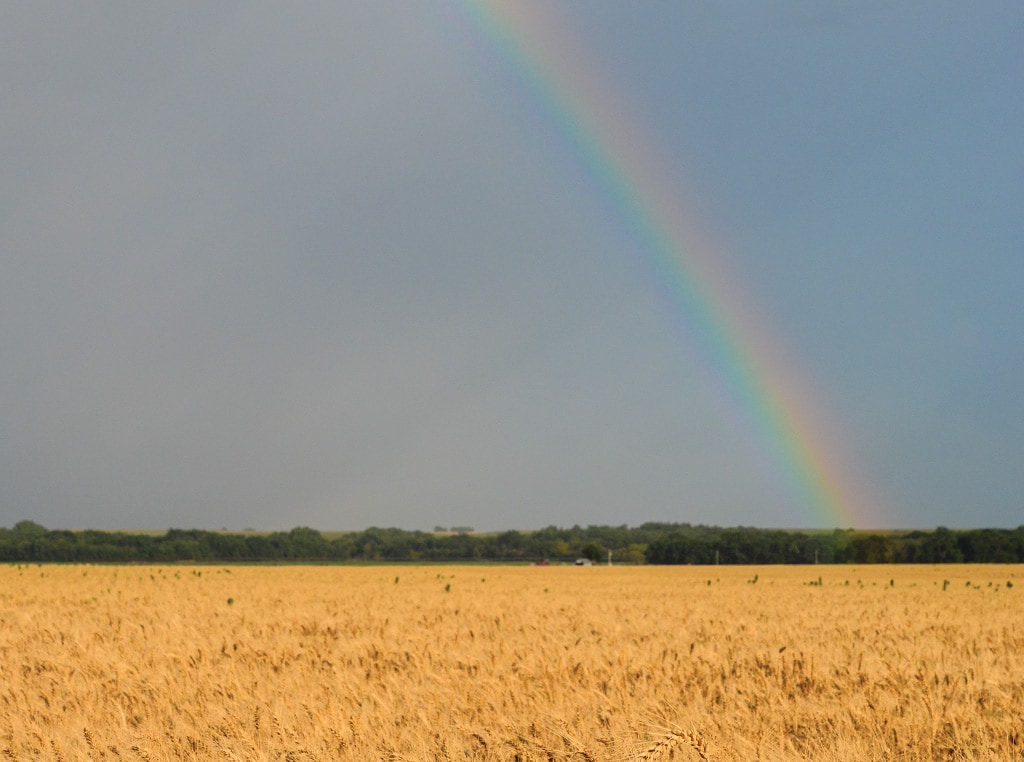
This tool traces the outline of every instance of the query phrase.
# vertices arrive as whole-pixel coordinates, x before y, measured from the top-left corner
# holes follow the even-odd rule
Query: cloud
[[[670,306],[658,301],[640,242],[579,161],[556,121],[516,83],[517,72],[457,13],[412,5],[369,3],[63,6],[34,3],[9,9],[0,32],[2,170],[0,180],[0,501],[5,514],[58,526],[319,526],[467,524],[494,528],[666,518],[795,526],[808,518],[705,367],[696,366]],[[953,469],[949,450],[908,459],[901,510],[943,492],[950,473],[985,475],[993,505],[1014,489],[1011,463],[992,455],[1020,438],[997,413],[1015,407],[1019,354],[1007,350],[1016,307],[1012,212],[1019,150],[1005,127],[1020,120],[988,79],[1002,69],[982,56],[950,83],[932,74],[945,49],[939,33],[908,50],[914,75],[879,91],[875,37],[854,24],[845,46],[786,46],[788,32],[758,27],[737,56],[737,30],[711,12],[660,8],[638,16],[609,7],[576,15],[584,40],[597,33],[616,80],[642,94],[639,118],[666,139],[666,167],[692,167],[691,184],[736,253],[728,255],[829,392],[874,477],[896,480],[887,462],[936,434],[943,399],[970,415],[955,429],[991,467]],[[928,113],[907,102],[898,129],[879,133],[907,82],[972,106],[958,132],[947,109]],[[848,83],[855,99],[790,97],[788,112],[775,107],[785,95],[821,93],[832,81]],[[917,38],[879,10],[887,41]],[[966,250],[985,276],[959,277]],[[851,127],[851,115],[875,114],[872,129]],[[901,436],[890,439],[891,410],[900,410]],[[933,162],[934,145],[950,153],[950,161]],[[947,362],[952,335],[963,351]],[[924,124],[930,143],[913,140]]]

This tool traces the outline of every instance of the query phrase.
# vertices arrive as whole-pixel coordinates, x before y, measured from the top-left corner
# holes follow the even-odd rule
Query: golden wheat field
[[[0,754],[12,760],[700,760],[939,760],[1024,758],[1024,581],[1020,566],[892,567],[560,567],[456,566],[266,567],[28,566],[0,566]]]

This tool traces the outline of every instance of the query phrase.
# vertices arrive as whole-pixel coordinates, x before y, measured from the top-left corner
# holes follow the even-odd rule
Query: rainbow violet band
[[[843,527],[876,527],[875,505],[863,480],[850,478],[852,463],[840,450],[836,428],[823,425],[826,419],[804,377],[789,360],[781,342],[734,280],[726,274],[720,250],[692,212],[677,180],[667,177],[653,142],[628,116],[633,113],[611,89],[549,3],[532,0],[465,0],[460,4],[480,31],[502,51],[608,193],[643,247],[646,266],[683,328],[692,352],[698,354],[729,401],[740,409],[740,419],[749,427],[787,481],[810,521],[819,525]]]

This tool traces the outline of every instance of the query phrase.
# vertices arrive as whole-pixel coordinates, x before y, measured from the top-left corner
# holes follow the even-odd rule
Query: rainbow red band
[[[805,379],[786,358],[786,353],[750,300],[723,270],[724,261],[692,215],[677,182],[665,175],[652,142],[628,116],[632,112],[609,87],[548,3],[531,0],[467,0],[463,5],[478,27],[499,46],[561,126],[586,163],[603,182],[650,255],[647,264],[677,311],[689,338],[767,452],[784,475],[813,525],[875,527],[874,501],[868,498],[862,481],[849,478],[849,459],[842,456],[835,434],[825,435],[824,417]]]

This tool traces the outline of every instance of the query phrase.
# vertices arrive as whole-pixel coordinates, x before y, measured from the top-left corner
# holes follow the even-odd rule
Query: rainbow
[[[814,524],[834,527],[873,526],[873,505],[860,481],[849,478],[848,458],[841,457],[833,427],[825,427],[823,411],[779,341],[728,273],[710,235],[703,231],[677,183],[664,173],[652,140],[627,115],[634,113],[608,86],[548,3],[532,0],[462,0],[471,22],[501,49],[559,124],[582,158],[606,188],[643,245],[651,271],[728,398],[740,407],[742,419],[755,430],[763,446],[783,473]]]

